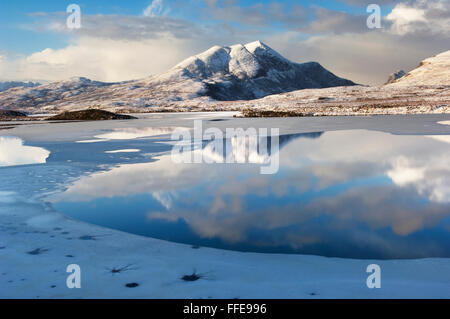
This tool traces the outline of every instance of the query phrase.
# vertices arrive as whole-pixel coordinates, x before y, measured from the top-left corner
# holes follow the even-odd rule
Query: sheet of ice
[[[450,143],[450,135],[435,135],[431,136],[427,136],[435,140],[440,141],[446,143]]]
[[[37,147],[25,146],[22,139],[14,137],[0,137],[0,167],[12,166],[19,165],[36,164],[40,164],[45,163],[47,159],[50,154],[50,152],[43,148]]]
[[[138,149],[122,149],[122,150],[106,151],[105,153],[109,154],[124,153],[136,153],[142,151]]]
[[[158,128],[149,127],[147,128],[126,128],[116,129],[112,132],[101,134],[94,137],[99,139],[114,140],[127,140],[139,138],[149,137],[170,134],[174,131],[178,129],[187,129],[187,128],[165,127],[167,128],[162,127]]]
[[[17,195],[13,192],[5,191],[0,191],[0,203],[14,203],[15,201],[15,195]]]
[[[106,139],[91,139],[89,140],[84,140],[76,141],[76,143],[95,143],[109,141]]]

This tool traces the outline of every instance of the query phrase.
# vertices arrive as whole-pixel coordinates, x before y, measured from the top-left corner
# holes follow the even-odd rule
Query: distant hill
[[[450,50],[432,57],[431,57],[422,61],[418,67],[396,81],[393,83],[401,85],[446,85],[446,86],[450,85]]]
[[[113,120],[123,120],[136,119],[135,117],[127,115],[118,114],[106,111],[95,109],[88,109],[90,110],[85,110],[70,112],[64,112],[58,115],[52,117],[47,120],[78,121],[90,121]]]
[[[24,88],[35,87],[40,85],[40,83],[34,82],[22,82],[12,81],[8,81],[6,82],[0,82],[0,92],[5,91],[12,88],[20,87]]]

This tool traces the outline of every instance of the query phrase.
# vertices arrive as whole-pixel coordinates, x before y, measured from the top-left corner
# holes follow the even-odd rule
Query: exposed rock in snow
[[[413,70],[394,83],[400,85],[443,85],[447,86],[450,85],[450,50],[429,58],[421,62],[417,68]]]
[[[396,72],[391,74],[389,77],[387,82],[386,83],[386,84],[390,84],[393,83],[399,79],[405,76],[406,75],[405,71],[401,70],[400,70]]]

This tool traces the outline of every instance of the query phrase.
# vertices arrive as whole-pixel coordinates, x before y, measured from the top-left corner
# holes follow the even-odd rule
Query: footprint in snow
[[[38,255],[48,251],[48,249],[38,248],[37,249],[27,252],[28,254],[33,255]]]

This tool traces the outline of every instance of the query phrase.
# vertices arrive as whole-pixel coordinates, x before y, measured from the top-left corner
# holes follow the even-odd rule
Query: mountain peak
[[[307,63],[301,64],[293,63],[259,40],[244,45],[240,44],[229,46],[214,46],[203,52],[187,59],[180,63],[168,72],[159,78],[160,82],[169,78],[173,80],[185,78],[202,83],[206,95],[218,100],[232,100],[241,99],[246,100],[263,97],[267,95],[308,88],[322,88],[336,86],[354,85],[353,82],[340,78],[325,69],[319,63]]]
[[[257,48],[268,49],[272,49],[268,47],[268,46],[261,41],[259,40],[252,42],[245,45],[246,48],[249,52],[254,53],[254,52]]]

